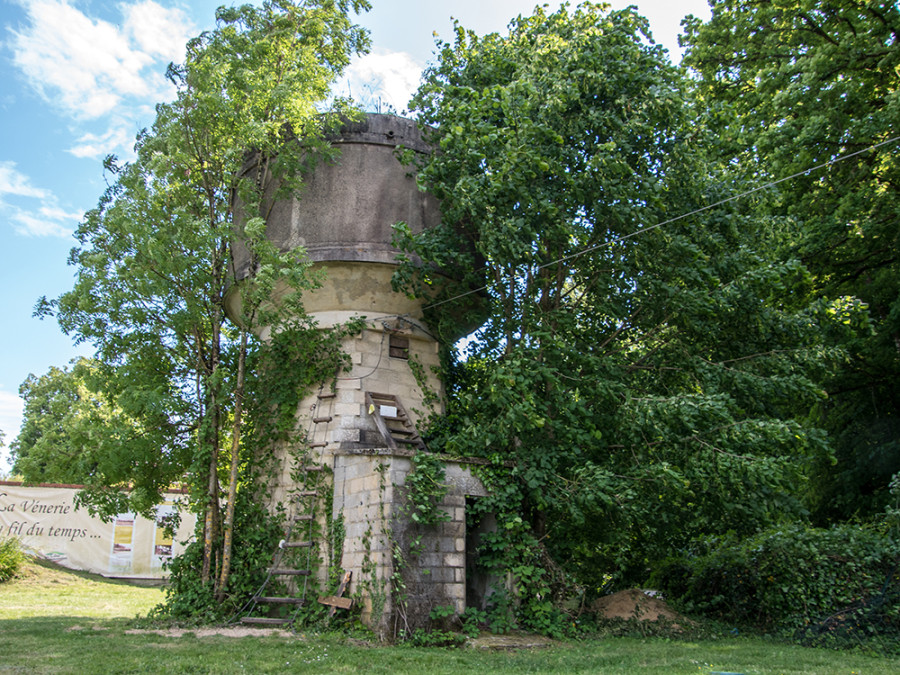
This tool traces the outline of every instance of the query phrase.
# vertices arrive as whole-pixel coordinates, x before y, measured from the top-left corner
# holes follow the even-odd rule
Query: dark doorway
[[[479,550],[483,534],[496,531],[496,519],[493,513],[482,513],[477,505],[481,498],[474,496],[466,496],[466,533],[465,542],[466,564],[466,606],[480,610],[486,610],[489,598],[493,591],[495,577],[489,574],[480,563],[479,556]]]

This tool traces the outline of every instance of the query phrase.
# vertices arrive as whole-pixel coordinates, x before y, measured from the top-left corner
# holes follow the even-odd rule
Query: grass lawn
[[[242,637],[198,636],[195,631],[176,636],[146,631],[134,632],[131,620],[137,613],[145,613],[162,599],[162,590],[130,585],[31,563],[21,577],[0,585],[0,673],[272,673],[295,672],[328,673],[499,673],[671,673],[707,674],[724,671],[751,674],[892,674],[900,672],[900,659],[798,647],[756,638],[733,638],[697,641],[656,638],[612,638],[557,643],[547,648],[502,651],[467,648],[451,650],[380,646],[360,636],[299,634]]]

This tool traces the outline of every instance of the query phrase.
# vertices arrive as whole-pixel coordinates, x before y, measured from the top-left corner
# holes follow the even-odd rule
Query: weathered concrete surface
[[[403,544],[413,532],[400,514],[411,454],[389,450],[365,408],[365,392],[397,395],[416,426],[430,414],[443,412],[443,384],[440,378],[439,343],[423,321],[422,301],[394,292],[390,284],[399,251],[392,246],[393,224],[403,221],[416,233],[441,222],[437,200],[418,189],[411,168],[399,163],[397,148],[407,148],[421,153],[430,152],[414,122],[389,115],[367,115],[362,122],[346,125],[332,141],[341,151],[335,163],[316,166],[298,195],[273,203],[266,225],[267,236],[282,252],[303,248],[315,267],[325,272],[323,286],[303,294],[304,309],[322,329],[365,316],[365,328],[357,335],[344,337],[342,349],[349,357],[351,369],[322,384],[322,391],[309,391],[297,408],[297,428],[305,431],[310,454],[302,460],[307,464],[320,464],[333,472],[334,504],[317,503],[343,519],[346,533],[342,548],[342,568],[354,574],[350,592],[365,599],[364,617],[384,635],[396,615],[390,591],[394,569],[393,545]],[[426,614],[435,605],[451,605],[461,613],[466,604],[466,497],[485,494],[480,482],[459,462],[450,461],[446,473],[452,488],[441,505],[451,518],[425,537],[421,558],[406,570],[411,607]],[[270,483],[272,505],[285,503],[297,487],[290,448],[278,448],[275,455],[280,464]],[[237,244],[232,251],[235,274],[240,281],[249,273],[250,261],[247,251]],[[230,317],[241,317],[239,285],[227,297]],[[476,327],[461,311],[455,329],[460,337]],[[391,336],[400,337],[408,344],[406,356],[391,353]],[[262,339],[269,339],[269,327],[254,326]],[[325,568],[319,567],[320,581],[324,581]],[[273,303],[284,289],[275,289]]]
[[[398,251],[391,245],[393,224],[403,220],[415,233],[440,221],[439,205],[432,196],[418,190],[411,168],[399,163],[397,148],[407,148],[422,152],[428,151],[415,122],[395,116],[370,114],[361,122],[347,125],[332,142],[341,150],[336,163],[319,165],[308,178],[301,194],[297,197],[276,202],[267,221],[267,237],[284,252],[303,246],[312,261],[321,263],[342,261],[393,264]],[[246,251],[236,247],[234,254],[234,264],[239,279],[246,275],[250,263]]]
[[[412,167],[402,164],[398,157],[400,149],[426,153],[430,151],[414,121],[390,115],[367,114],[361,122],[348,124],[329,140],[341,151],[334,163],[317,165],[307,177],[300,194],[274,202],[266,221],[266,237],[283,252],[303,249],[316,270],[324,271],[326,281],[322,287],[303,295],[305,310],[319,320],[321,314],[342,315],[332,321],[345,321],[352,316],[376,313],[406,316],[418,321],[422,319],[422,302],[392,290],[390,280],[396,268],[399,251],[392,244],[394,223],[405,222],[415,234],[439,224],[441,217],[438,200],[418,188]],[[232,262],[236,278],[240,280],[249,275],[250,257],[245,247],[238,242],[232,248]],[[461,337],[478,327],[479,319],[461,311],[454,338]],[[229,315],[240,316],[240,294],[232,291],[227,299]],[[443,278],[457,277],[457,271],[444,269],[439,272]],[[480,306],[480,296],[476,294],[469,299],[473,308]],[[274,300],[282,290],[276,289]],[[239,202],[234,209],[240,213]]]
[[[530,634],[517,631],[511,633],[503,634],[481,633],[478,637],[467,639],[466,647],[489,650],[508,650],[549,648],[557,644],[551,639],[541,635]]]

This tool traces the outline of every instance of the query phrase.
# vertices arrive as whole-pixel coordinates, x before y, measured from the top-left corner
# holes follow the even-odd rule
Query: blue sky
[[[73,269],[65,263],[75,240],[71,236],[85,211],[95,206],[105,187],[101,162],[110,152],[127,160],[136,132],[152,123],[154,104],[173,95],[163,76],[167,63],[182,60],[185,40],[213,26],[215,9],[222,1],[143,0],[139,2],[108,2],[96,0],[0,0],[0,290],[0,426],[8,443],[17,435],[22,415],[18,386],[31,373],[40,375],[80,354],[91,354],[90,345],[75,346],[53,321],[32,319],[34,303],[42,296],[56,297],[71,288]],[[371,30],[373,53],[353,63],[339,93],[381,101],[401,113],[433,51],[435,38],[451,39],[452,16],[477,33],[503,32],[511,18],[532,12],[536,0],[372,0],[373,9],[358,21]],[[689,13],[708,19],[707,0],[615,0],[615,9],[633,4],[649,19],[654,37],[678,60],[677,38],[682,18]],[[5,451],[0,449],[0,474],[8,470]]]

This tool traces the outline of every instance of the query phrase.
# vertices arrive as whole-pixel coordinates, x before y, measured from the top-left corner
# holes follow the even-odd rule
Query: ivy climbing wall
[[[466,496],[486,496],[485,488],[465,461],[440,458],[443,476],[433,495],[438,518],[417,522],[411,515],[417,505],[410,503],[409,477],[414,468],[413,451],[380,449],[346,449],[335,452],[334,461],[332,518],[342,520],[344,531],[342,568],[353,573],[351,592],[359,597],[363,605],[363,620],[385,638],[396,636],[398,631],[415,629],[426,625],[430,611],[436,607],[451,607],[460,615],[466,608]]]

